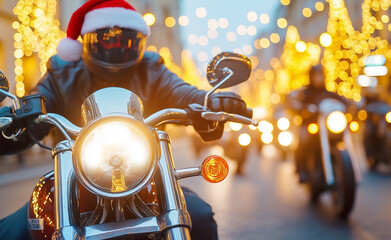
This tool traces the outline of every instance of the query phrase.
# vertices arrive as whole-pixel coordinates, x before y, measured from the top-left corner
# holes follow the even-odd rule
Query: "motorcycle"
[[[301,130],[301,135],[300,140],[307,138],[305,151],[299,148],[302,159],[296,159],[298,172],[306,177],[300,181],[307,184],[309,189],[312,201],[317,201],[321,193],[327,191],[331,191],[332,201],[332,206],[337,216],[343,219],[347,217],[352,211],[355,199],[357,182],[361,179],[357,158],[353,149],[353,144],[345,114],[347,109],[343,103],[334,99],[324,99],[318,106],[311,104],[309,108],[310,119],[317,119],[317,121],[307,122]]]
[[[379,101],[368,104],[365,109],[367,116],[364,122],[365,123],[364,140],[364,144],[368,165],[371,170],[376,170],[377,166],[382,163],[391,167],[391,109],[389,105],[384,102]]]
[[[126,89],[112,87],[99,90],[88,97],[82,105],[82,115],[85,123],[82,128],[76,126],[61,115],[46,112],[44,98],[39,95],[32,95],[19,99],[6,91],[8,86],[5,76],[0,76],[0,95],[4,97],[9,97],[13,100],[14,111],[0,111],[0,129],[4,137],[17,140],[18,135],[29,132],[28,128],[32,124],[44,123],[53,125],[61,131],[66,140],[59,142],[52,151],[54,162],[54,170],[41,178],[33,191],[29,205],[28,220],[30,232],[37,239],[150,239],[190,239],[191,219],[187,211],[183,193],[178,181],[185,178],[202,175],[204,179],[214,184],[225,179],[229,171],[227,162],[223,158],[213,155],[206,158],[200,167],[175,169],[168,133],[156,129],[159,125],[172,123],[198,126],[207,134],[216,125],[229,121],[257,125],[256,121],[243,116],[222,112],[212,112],[207,109],[208,98],[217,88],[227,88],[247,80],[251,71],[251,62],[246,56],[230,53],[221,53],[212,59],[208,67],[208,79],[213,88],[206,94],[204,105],[192,104],[186,109],[167,109],[159,111],[144,119],[142,109],[142,103],[138,96]]]

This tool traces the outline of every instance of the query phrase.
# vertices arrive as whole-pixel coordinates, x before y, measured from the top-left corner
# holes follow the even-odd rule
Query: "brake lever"
[[[220,111],[222,112],[205,112],[201,113],[201,117],[207,120],[212,121],[228,121],[240,123],[248,125],[251,125],[258,126],[258,121],[236,114],[233,114],[224,112]]]

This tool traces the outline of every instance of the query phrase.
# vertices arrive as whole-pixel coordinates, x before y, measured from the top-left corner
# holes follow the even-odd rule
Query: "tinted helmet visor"
[[[102,66],[111,67],[128,67],[139,61],[143,57],[146,41],[146,37],[141,33],[137,31],[129,29],[116,27],[110,28],[99,29],[94,32],[88,33],[83,36],[83,48],[84,54],[87,54],[94,63]]]

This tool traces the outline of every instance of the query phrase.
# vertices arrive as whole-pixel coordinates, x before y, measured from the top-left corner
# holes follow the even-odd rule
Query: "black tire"
[[[306,162],[306,166],[308,177],[308,187],[310,194],[310,199],[311,203],[317,203],[321,194],[322,194],[325,189],[325,188],[322,163],[320,154],[318,154],[318,151],[313,151],[313,152],[309,154]]]
[[[352,211],[354,205],[356,192],[356,183],[354,171],[351,159],[346,149],[343,150],[335,149],[332,152],[332,164],[334,176],[335,183],[332,189],[333,203],[337,216],[341,219],[346,219]]]

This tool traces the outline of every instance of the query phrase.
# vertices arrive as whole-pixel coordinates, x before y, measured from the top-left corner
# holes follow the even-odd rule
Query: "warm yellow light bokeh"
[[[308,18],[309,17],[313,16],[312,15],[312,10],[309,8],[304,8],[302,12],[303,16]]]
[[[305,52],[307,50],[307,46],[305,42],[301,41],[297,41],[295,45],[296,50],[301,53]]]
[[[287,24],[287,20],[284,18],[279,18],[277,21],[277,26],[280,28],[286,28],[288,23]]]
[[[322,33],[320,36],[319,40],[321,44],[323,47],[327,47],[331,46],[332,42],[332,38],[329,33]]]
[[[171,17],[167,17],[165,20],[165,25],[170,28],[175,26],[176,25],[176,21],[175,18]]]
[[[153,26],[155,24],[156,20],[156,19],[154,15],[155,14],[150,13],[146,13],[143,17],[148,26]]]

